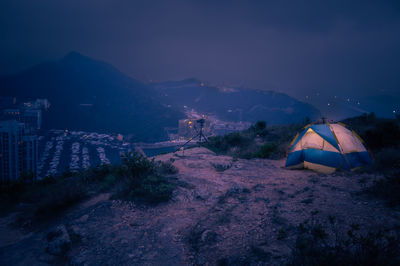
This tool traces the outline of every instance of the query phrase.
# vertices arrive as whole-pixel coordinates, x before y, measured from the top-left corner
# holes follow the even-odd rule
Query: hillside
[[[271,125],[296,123],[301,122],[307,117],[313,120],[320,117],[320,112],[314,107],[310,105],[299,101],[285,94],[271,91],[249,90],[251,89],[220,87],[208,86],[195,79],[189,79],[181,81],[175,81],[160,83],[155,83],[151,85],[162,94],[161,100],[167,105],[177,108],[182,111],[192,108],[201,113],[212,114],[222,120],[231,121],[245,121],[253,123],[260,120],[264,120]]]
[[[127,76],[114,67],[106,63],[94,60],[75,52],[71,52],[61,59],[57,61],[43,63],[15,75],[4,77],[0,79],[1,96],[14,96],[21,99],[48,98],[52,106],[44,115],[44,127],[48,129],[54,128],[104,132],[115,132],[129,134],[133,134],[136,140],[147,141],[159,140],[165,138],[164,127],[177,125],[177,120],[183,117],[182,113],[163,106],[155,98],[155,92],[149,87],[134,79]]]
[[[227,156],[217,156],[205,148],[193,148],[182,153],[161,155],[157,159],[172,162],[180,171],[172,178],[177,185],[170,201],[154,206],[112,199],[108,193],[96,195],[35,228],[29,220],[19,219],[18,212],[0,218],[0,264],[6,265],[204,265],[287,265],[293,259],[301,265],[301,259],[317,260],[330,257],[326,249],[328,236],[346,239],[352,234],[356,236],[377,228],[388,230],[399,226],[400,213],[398,209],[391,209],[382,201],[368,196],[360,192],[378,176],[365,173],[348,174],[340,172],[330,175],[321,175],[307,170],[287,170],[282,168],[284,161],[260,159],[245,160],[241,159],[235,160]],[[364,252],[362,256],[350,258],[362,263],[374,259],[381,263],[391,261],[398,252],[396,242],[385,251],[386,245],[381,245],[379,236],[372,235],[364,242],[360,240],[354,247]],[[300,244],[315,248],[319,242],[317,253],[301,253]],[[300,238],[307,230],[312,225],[314,238]],[[332,254],[343,255],[349,249],[339,250]],[[225,165],[225,171],[216,171],[217,165]],[[14,226],[23,220],[25,227],[19,228]],[[375,252],[383,252],[379,258],[374,257]],[[305,265],[322,265],[303,261]],[[336,263],[344,258],[335,256]],[[30,205],[19,205],[20,210]],[[65,244],[64,249],[58,250],[61,244]]]

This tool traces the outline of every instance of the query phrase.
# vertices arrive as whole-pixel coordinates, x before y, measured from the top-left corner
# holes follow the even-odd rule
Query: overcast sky
[[[109,62],[124,72],[139,79],[172,80],[194,77],[216,83],[237,84],[249,87],[282,91],[295,95],[316,91],[325,94],[400,94],[400,1],[320,1],[271,1],[199,0],[195,1],[145,0],[141,1],[127,0],[71,0],[67,1],[47,0],[0,0],[0,75],[9,74],[47,60],[54,60],[73,50],[94,58]]]

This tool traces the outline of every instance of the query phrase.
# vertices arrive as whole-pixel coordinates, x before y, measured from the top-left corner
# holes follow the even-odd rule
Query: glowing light
[[[329,103],[326,105],[330,106],[332,104]]]

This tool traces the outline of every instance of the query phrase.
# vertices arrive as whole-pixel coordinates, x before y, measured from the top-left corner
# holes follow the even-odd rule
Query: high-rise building
[[[24,124],[14,120],[0,121],[0,181],[6,182],[15,180],[19,178],[23,175],[29,175],[35,179],[37,174],[38,152],[38,141],[36,136],[31,136],[26,134]]]
[[[6,120],[15,120],[17,121],[25,124],[27,130],[34,131],[41,129],[42,119],[42,111],[41,109],[37,109],[25,107],[24,108],[20,108],[6,109],[3,110],[3,119]]]
[[[24,110],[23,117],[23,121],[21,122],[25,123],[25,125],[31,129],[36,130],[37,130],[41,129],[42,119],[42,113],[41,109],[26,109],[28,110]]]
[[[38,156],[38,140],[37,136],[33,135],[25,135],[22,140],[23,146],[23,157],[22,161],[23,163],[23,173],[28,174],[30,174],[32,178],[36,178],[37,174]]]

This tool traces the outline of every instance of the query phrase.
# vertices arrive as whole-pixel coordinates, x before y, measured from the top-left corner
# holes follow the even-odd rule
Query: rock
[[[82,266],[87,265],[86,260],[86,251],[84,251],[71,258],[69,264],[72,266]]]
[[[50,264],[53,264],[57,257],[53,255],[46,253],[43,254],[38,257],[38,261]]]
[[[82,216],[78,219],[75,221],[78,223],[86,223],[89,217],[88,215],[84,215]]]
[[[216,239],[217,234],[214,232],[210,230],[205,230],[201,235],[201,241],[204,243],[211,243],[215,241]]]
[[[81,228],[79,226],[75,225],[71,225],[69,228],[69,233],[71,240],[77,242],[81,240],[85,235],[85,234]]]
[[[63,225],[58,225],[54,230],[50,231],[47,235],[48,245],[46,250],[49,254],[53,255],[58,256],[64,255],[71,247],[71,241],[65,226]]]

